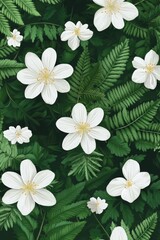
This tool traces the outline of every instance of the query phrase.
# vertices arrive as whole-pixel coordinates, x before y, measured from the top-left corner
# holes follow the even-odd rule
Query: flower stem
[[[136,5],[137,5],[145,1],[146,0],[141,0],[141,1],[135,4]]]
[[[110,237],[108,233],[103,226],[96,216],[97,215],[93,214],[96,220],[105,233],[107,237],[107,239],[110,239]]]
[[[43,227],[45,219],[46,214],[45,212],[41,223],[41,224],[38,234],[36,240],[39,240]]]

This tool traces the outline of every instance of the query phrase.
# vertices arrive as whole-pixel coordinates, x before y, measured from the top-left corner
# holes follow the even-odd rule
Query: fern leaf
[[[129,48],[128,44],[129,42],[130,41],[126,40],[114,48],[107,57],[103,59],[100,63],[100,70],[102,74],[100,89],[106,92],[107,89],[111,88],[123,73],[125,70],[126,64],[129,57]]]
[[[131,233],[133,238],[133,240],[150,240],[153,232],[154,232],[157,222],[157,213],[154,213],[154,214],[146,219],[136,227],[136,229]]]
[[[39,0],[44,3],[55,4],[59,3],[61,0]]]
[[[0,32],[9,36],[10,34],[10,27],[8,21],[0,11]]]
[[[140,38],[142,39],[146,39],[148,32],[148,30],[147,29],[134,24],[135,23],[127,22],[125,24],[125,28],[124,26],[123,30],[127,35]]]
[[[36,9],[34,4],[32,0],[24,0],[26,1],[22,0],[14,0],[14,1],[20,8],[29,13],[32,15],[36,16],[40,16],[40,14]]]
[[[12,53],[16,51],[16,48],[12,47],[7,45],[6,41],[4,39],[0,41],[0,58],[4,58],[11,54]]]
[[[6,59],[4,60],[0,60],[0,80],[2,80],[8,78],[8,77],[16,75],[19,70],[24,67],[24,64],[20,63],[16,62],[18,61]]]
[[[14,1],[8,0],[0,0],[1,11],[3,15],[5,15],[7,18],[16,23],[22,25],[24,24],[18,9],[17,8],[13,2]]]

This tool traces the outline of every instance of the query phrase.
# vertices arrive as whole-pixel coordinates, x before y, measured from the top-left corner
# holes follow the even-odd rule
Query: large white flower
[[[109,195],[114,196],[112,197],[121,196],[122,199],[130,203],[134,202],[139,196],[141,191],[141,189],[143,189],[150,185],[151,180],[150,176],[148,172],[140,172],[140,166],[138,162],[134,160],[130,159],[124,165],[122,169],[123,174],[125,178],[119,177],[112,180],[108,185],[106,189]]]
[[[11,143],[11,144],[15,144],[17,142],[20,144],[24,143],[28,143],[29,142],[32,135],[32,134],[31,130],[27,129],[29,128],[27,127],[22,128],[18,125],[16,128],[12,126],[10,126],[8,130],[3,131],[4,137],[8,139]]]
[[[93,197],[89,199],[91,200],[87,202],[87,206],[91,211],[93,213],[95,212],[97,214],[101,214],[108,206],[108,204],[107,204],[105,199],[101,199],[99,196],[97,199]]]
[[[134,68],[136,68],[132,76],[132,81],[136,83],[144,83],[144,86],[149,89],[155,89],[157,85],[157,80],[160,80],[160,65],[157,65],[159,61],[159,57],[157,53],[155,51],[151,50],[145,55],[145,59],[143,61],[143,59],[139,57],[135,57],[133,61],[132,62]]]
[[[94,2],[102,7],[95,13],[94,20],[94,24],[98,31],[102,31],[108,28],[110,25],[112,23],[114,27],[118,29],[122,29],[124,26],[124,19],[128,21],[130,21],[134,19],[138,16],[138,9],[132,4],[123,0],[93,0],[93,2]]]
[[[61,35],[61,40],[64,41],[68,41],[68,43],[69,47],[73,50],[76,50],[80,45],[80,40],[83,41],[89,40],[93,35],[93,32],[89,29],[88,28],[88,24],[81,25],[83,24],[79,21],[75,25],[73,22],[69,21],[65,24],[65,30]]]
[[[12,33],[11,31],[11,36],[9,37],[7,37],[8,43],[9,46],[18,47],[20,47],[21,43],[22,39],[23,41],[23,36],[19,34],[21,33],[16,29],[14,29]]]
[[[109,131],[106,129],[100,126],[98,126],[99,124],[102,120],[104,116],[104,111],[100,108],[96,108],[89,112],[87,116],[87,111],[84,105],[80,103],[78,103],[73,107],[71,115],[72,115],[72,118],[68,117],[63,117],[58,120],[57,120],[56,124],[57,128],[61,130],[62,132],[69,133],[64,139],[62,145],[63,149],[66,150],[70,150],[76,148],[80,143],[82,148],[86,154],[91,154],[96,148],[96,143],[95,139],[97,140],[104,141],[108,140],[111,136]]]
[[[125,231],[122,227],[118,226],[117,228],[116,226],[112,232],[111,237],[110,235],[110,240],[128,240],[128,239],[127,235]]]
[[[14,172],[5,172],[2,176],[1,181],[2,179],[3,184],[11,189],[6,192],[3,197],[2,200],[5,204],[12,204],[17,203],[17,207],[22,214],[23,215],[27,215],[31,213],[34,208],[36,203],[43,206],[52,206],[56,204],[56,200],[54,196],[51,192],[44,188],[50,184],[53,180],[55,176],[55,175],[52,171],[48,170],[43,170],[37,173],[37,171],[34,164],[29,160],[23,160],[21,163],[20,168],[21,176],[18,174]]]
[[[27,68],[22,70],[18,72],[17,77],[17,78],[20,82],[24,84],[29,85],[25,90],[25,97],[29,99],[32,99],[36,97],[41,93],[43,100],[48,104],[53,104],[56,100],[58,95],[57,92],[64,93],[68,92],[70,90],[70,86],[69,83],[64,79],[71,76],[73,72],[73,69],[71,65],[67,64],[62,64],[55,66],[56,60],[57,60],[57,56],[56,51],[52,48],[48,48],[43,52],[42,56],[42,60],[40,60],[38,56],[35,54],[30,52],[26,54],[25,59],[25,63],[27,67]]]

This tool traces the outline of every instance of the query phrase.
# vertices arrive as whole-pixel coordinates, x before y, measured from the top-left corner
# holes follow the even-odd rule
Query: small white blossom
[[[68,41],[68,43],[69,47],[73,50],[76,50],[80,45],[80,41],[86,41],[90,39],[93,35],[93,32],[89,29],[88,28],[88,24],[81,25],[83,24],[79,21],[75,25],[73,22],[69,21],[65,24],[65,30],[61,35],[61,40],[64,41]]]
[[[35,54],[31,52],[27,53],[25,57],[25,63],[27,67],[27,68],[24,69],[19,71],[17,75],[17,79],[22,83],[26,85],[28,85],[25,90],[25,97],[28,99],[32,99],[36,97],[37,97],[40,93],[42,97],[44,101],[44,102],[51,105],[54,104],[58,96],[57,92],[64,93],[69,92],[70,90],[70,86],[68,82],[64,79],[71,76],[73,72],[73,69],[71,65],[67,64],[62,64],[55,66],[57,58],[57,54],[55,50],[52,48],[48,48],[43,52],[42,56],[42,60]]]
[[[136,83],[144,83],[144,86],[149,89],[155,89],[157,85],[157,80],[160,80],[160,65],[158,65],[159,60],[159,56],[158,55],[155,51],[151,50],[145,55],[145,59],[143,61],[143,59],[139,57],[135,57],[133,61],[132,62],[134,68],[136,68],[136,69],[133,73],[132,77],[132,81]]]
[[[128,240],[128,239],[127,235],[125,231],[122,227],[118,226],[117,228],[116,226],[112,232],[111,237],[110,235],[110,240]]]
[[[112,197],[121,196],[122,199],[130,203],[134,202],[140,195],[142,189],[143,189],[150,185],[151,179],[151,178],[148,172],[140,172],[140,166],[138,162],[134,160],[130,159],[124,165],[122,169],[123,174],[125,178],[119,177],[112,180],[108,185],[106,189],[109,195],[114,196]]]
[[[134,19],[138,16],[138,9],[132,4],[123,0],[93,0],[93,2],[94,2],[102,7],[95,13],[94,20],[94,24],[98,31],[102,31],[108,28],[111,24],[112,23],[114,27],[118,29],[122,29],[124,26],[124,20],[130,21]]]
[[[91,200],[87,202],[87,206],[91,211],[93,213],[95,212],[96,214],[100,214],[108,207],[108,203],[107,205],[106,200],[102,199],[99,197],[97,199],[93,197],[89,199]]]
[[[13,144],[17,143],[21,144],[23,143],[27,143],[29,142],[32,135],[31,129],[30,131],[28,128],[28,127],[21,128],[19,125],[16,127],[10,126],[8,130],[3,131],[4,137],[10,141],[12,145]]]
[[[104,111],[100,108],[96,108],[91,111],[87,114],[87,111],[84,105],[80,103],[78,103],[73,107],[72,112],[71,114],[72,118],[68,117],[63,117],[58,120],[57,120],[56,124],[57,128],[63,132],[68,133],[68,134],[64,139],[62,144],[62,148],[67,151],[76,148],[80,143],[83,150],[86,154],[91,154],[96,148],[96,142],[95,140],[105,141],[109,139],[111,135],[109,131],[103,127],[99,126],[98,126],[102,120],[104,116]]]
[[[52,171],[48,170],[43,170],[37,173],[37,171],[34,164],[29,160],[24,160],[21,162],[20,169],[21,175],[18,174],[14,172],[5,172],[2,176],[1,181],[2,179],[3,184],[11,189],[6,192],[3,197],[2,200],[5,204],[12,204],[17,203],[17,207],[22,214],[23,215],[27,215],[31,213],[34,208],[36,203],[43,206],[52,206],[56,204],[56,200],[54,196],[51,192],[44,188],[50,184],[53,180],[55,178],[55,174]]]
[[[18,47],[20,47],[21,43],[22,39],[23,41],[23,36],[19,34],[21,33],[16,29],[14,29],[12,33],[11,31],[11,36],[9,37],[7,37],[8,43],[9,46]]]

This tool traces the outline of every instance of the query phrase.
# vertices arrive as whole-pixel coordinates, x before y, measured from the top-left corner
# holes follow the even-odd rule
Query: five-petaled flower
[[[157,53],[155,51],[151,50],[145,55],[145,59],[143,61],[143,59],[139,57],[135,57],[133,61],[132,62],[134,68],[136,68],[132,76],[132,81],[136,83],[144,83],[144,86],[149,89],[155,89],[157,85],[157,80],[160,80],[160,65],[157,65],[159,61],[159,57]]]
[[[75,50],[79,47],[80,43],[80,41],[86,41],[90,39],[93,35],[93,32],[89,29],[88,28],[88,24],[81,25],[83,24],[79,21],[75,25],[73,22],[69,21],[65,24],[65,30],[61,35],[61,40],[64,41],[68,41],[68,43],[69,47],[73,50]]]
[[[138,16],[138,9],[132,4],[123,0],[93,0],[93,2],[94,2],[102,7],[95,13],[94,20],[94,24],[98,31],[102,31],[108,28],[111,24],[112,23],[114,27],[118,29],[122,29],[124,26],[124,19],[128,21],[130,21],[134,19]]]
[[[138,162],[134,160],[130,159],[124,165],[122,169],[123,174],[125,178],[119,177],[112,180],[108,185],[106,189],[109,195],[114,196],[112,197],[121,196],[122,199],[130,203],[134,202],[139,196],[141,191],[141,189],[143,189],[150,185],[151,180],[150,176],[148,172],[140,172],[140,166]]]
[[[57,55],[56,51],[52,48],[48,48],[43,52],[42,56],[42,60],[40,60],[38,56],[35,54],[30,52],[26,54],[25,59],[25,63],[27,67],[27,68],[24,69],[19,71],[17,75],[17,79],[22,83],[28,85],[26,89],[25,90],[25,97],[29,99],[32,99],[36,97],[41,93],[43,100],[48,104],[54,104],[56,100],[58,95],[57,92],[64,93],[70,91],[70,86],[68,82],[64,79],[71,76],[73,72],[73,69],[71,65],[67,64],[62,64],[55,66],[56,61],[57,59]]]
[[[124,229],[125,228],[123,228],[119,226],[114,228],[110,237],[110,240],[128,240],[127,234],[126,233]]]
[[[108,206],[108,204],[107,204],[105,199],[101,199],[99,196],[97,199],[93,197],[92,198],[91,196],[90,201],[87,202],[87,206],[91,211],[93,213],[95,212],[97,214],[101,214]]]
[[[70,150],[76,148],[80,143],[82,148],[86,154],[91,154],[96,148],[96,142],[95,140],[105,141],[109,139],[111,135],[109,131],[103,127],[97,125],[99,125],[99,124],[102,120],[104,116],[104,111],[100,108],[96,108],[89,112],[87,116],[87,111],[85,106],[81,103],[77,103],[73,108],[71,113],[72,117],[73,118],[67,117],[63,117],[58,120],[57,120],[56,124],[57,128],[63,132],[68,133],[68,134],[64,139],[62,144],[62,148],[65,150]]]
[[[21,128],[19,125],[16,127],[10,126],[8,130],[3,131],[4,137],[10,141],[12,145],[13,144],[14,144],[18,142],[20,144],[25,143],[29,143],[30,139],[32,135],[31,129],[30,131],[28,128],[28,127]]]
[[[23,36],[19,34],[21,33],[16,29],[14,29],[12,33],[11,31],[11,36],[7,37],[7,41],[9,46],[18,47],[20,47],[21,43],[22,39],[23,41]]]
[[[5,204],[12,204],[17,203],[17,207],[22,214],[23,215],[27,215],[32,212],[34,208],[36,203],[43,206],[52,206],[56,204],[56,200],[54,196],[51,192],[44,188],[50,184],[53,180],[55,176],[55,175],[52,171],[48,170],[43,170],[37,173],[37,171],[34,164],[29,160],[23,160],[21,163],[20,167],[21,177],[19,174],[10,171],[3,174],[1,179],[4,185],[10,188],[12,188],[6,192],[3,197],[2,200]]]

